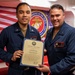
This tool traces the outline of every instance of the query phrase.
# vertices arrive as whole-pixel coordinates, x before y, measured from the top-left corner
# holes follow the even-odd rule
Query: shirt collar
[[[15,32],[20,32],[21,30],[17,21],[15,24]],[[29,23],[28,25],[27,32],[29,30],[31,32],[36,32],[34,30],[30,25]]]

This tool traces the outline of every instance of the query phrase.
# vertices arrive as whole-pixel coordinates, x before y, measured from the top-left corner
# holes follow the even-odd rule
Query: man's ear
[[[65,13],[63,13],[64,19],[65,17]]]

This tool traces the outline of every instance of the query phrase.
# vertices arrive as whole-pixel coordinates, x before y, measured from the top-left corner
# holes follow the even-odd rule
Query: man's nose
[[[58,18],[56,17],[52,18],[55,20]]]
[[[25,12],[24,11],[23,16],[26,16],[28,14]]]

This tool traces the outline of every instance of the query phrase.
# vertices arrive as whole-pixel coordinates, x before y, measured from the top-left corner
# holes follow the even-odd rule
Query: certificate
[[[43,42],[34,40],[26,39],[25,38],[23,48],[23,52],[24,52],[21,59],[21,65],[30,66],[34,66],[32,67],[39,66],[39,64],[42,64],[43,58],[43,50],[44,52],[43,47],[44,49],[43,45],[44,46]]]

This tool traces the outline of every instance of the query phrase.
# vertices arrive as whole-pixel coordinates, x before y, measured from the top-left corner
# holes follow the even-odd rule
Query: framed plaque
[[[35,67],[36,66],[40,66],[38,65],[43,63],[43,57],[44,45],[42,41],[31,40],[29,39],[25,39],[24,42],[23,48],[23,52],[24,52],[21,59],[21,65],[26,66],[31,66]]]

